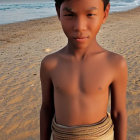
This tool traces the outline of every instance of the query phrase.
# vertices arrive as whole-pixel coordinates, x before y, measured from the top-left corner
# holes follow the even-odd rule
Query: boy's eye
[[[63,15],[66,16],[73,16],[73,14],[65,14],[67,15]]]
[[[88,16],[95,16],[97,14],[88,14]]]

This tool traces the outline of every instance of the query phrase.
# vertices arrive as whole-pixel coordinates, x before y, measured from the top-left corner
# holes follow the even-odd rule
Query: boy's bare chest
[[[105,92],[110,84],[112,79],[112,74],[111,70],[108,65],[102,62],[93,63],[89,62],[91,63],[85,63],[81,64],[75,63],[62,63],[60,64],[53,70],[52,75],[52,79],[55,91],[61,93],[67,94],[84,93],[91,93],[95,92],[96,93],[101,92]]]

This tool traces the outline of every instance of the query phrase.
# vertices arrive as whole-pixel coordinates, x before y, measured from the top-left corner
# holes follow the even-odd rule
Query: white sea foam
[[[126,11],[134,8],[138,6],[140,6],[140,0],[113,0],[109,3],[111,3],[111,10],[109,11],[114,12]]]

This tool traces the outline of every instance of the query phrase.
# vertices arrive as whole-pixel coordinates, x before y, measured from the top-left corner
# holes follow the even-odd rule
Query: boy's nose
[[[86,30],[87,26],[86,28],[86,23],[85,19],[81,17],[77,17],[74,22],[75,22],[74,25],[74,31],[82,31]]]

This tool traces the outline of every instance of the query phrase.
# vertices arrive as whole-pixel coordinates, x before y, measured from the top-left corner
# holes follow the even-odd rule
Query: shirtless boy
[[[127,73],[127,64],[125,58],[122,56],[104,49],[97,43],[96,36],[101,26],[105,22],[109,12],[110,7],[109,0],[56,0],[56,10],[64,32],[67,37],[68,41],[67,45],[60,50],[45,57],[41,63],[40,75],[42,90],[42,104],[40,114],[40,136],[41,140],[49,140],[52,132],[53,140],[114,140],[126,140],[127,123],[126,102]],[[109,94],[109,89],[111,92],[111,112],[107,113],[107,109]]]

